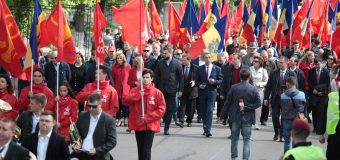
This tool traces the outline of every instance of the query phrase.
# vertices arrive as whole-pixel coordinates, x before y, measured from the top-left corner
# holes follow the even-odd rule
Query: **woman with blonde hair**
[[[114,84],[114,88],[115,88],[118,94],[119,102],[119,110],[117,114],[116,115],[117,121],[116,125],[119,126],[123,126],[121,125],[127,126],[128,122],[127,123],[128,113],[128,108],[123,105],[122,100],[122,95],[126,95],[128,93],[124,93],[129,91],[129,86],[127,83],[131,67],[130,66],[126,61],[125,55],[121,52],[117,52],[116,57],[116,64],[113,65],[112,70],[112,76]]]

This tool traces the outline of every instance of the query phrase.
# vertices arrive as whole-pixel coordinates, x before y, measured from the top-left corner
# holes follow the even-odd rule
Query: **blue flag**
[[[181,25],[179,26],[182,28],[188,28],[189,33],[190,35],[194,34],[198,31],[200,27],[197,17],[197,13],[195,5],[193,0],[188,0],[184,15],[182,21]]]
[[[38,58],[39,60],[38,54],[40,31],[39,25],[41,21],[41,17],[43,17],[42,13],[42,9],[40,4],[38,0],[35,0],[35,4],[34,13],[33,19],[31,27],[31,31],[29,41],[31,49],[32,55],[32,59],[34,60],[35,64],[38,64]]]

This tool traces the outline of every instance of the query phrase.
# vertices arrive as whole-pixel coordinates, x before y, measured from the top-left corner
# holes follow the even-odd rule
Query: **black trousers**
[[[269,107],[271,106],[268,106],[262,105],[261,112],[260,122],[267,122],[268,121],[269,111]]]
[[[271,104],[272,110],[272,118],[274,129],[274,131],[276,135],[280,135],[281,138],[282,136],[282,128],[281,123],[282,125],[282,120],[280,120],[281,110],[281,100],[280,95],[279,97],[278,95],[274,97],[274,99]]]
[[[195,111],[196,99],[191,99],[190,100],[189,95],[182,95],[182,97],[180,97],[180,103],[179,108],[177,114],[180,122],[184,122],[185,115],[187,116],[186,121],[188,123],[192,123],[192,120],[194,116]]]
[[[332,135],[330,135],[328,136],[328,140],[327,140],[328,142],[327,147],[326,156],[328,160],[338,160],[340,156],[339,148],[340,146],[340,134],[339,130],[340,132],[339,128],[336,133]],[[338,128],[339,126],[340,124],[338,124]]]
[[[138,159],[141,160],[151,160],[151,150],[153,142],[154,136],[154,132],[152,131],[147,130],[145,131],[135,131],[135,135],[137,143],[138,153]]]

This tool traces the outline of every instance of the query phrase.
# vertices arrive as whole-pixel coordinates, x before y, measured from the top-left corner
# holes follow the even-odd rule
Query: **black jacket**
[[[183,64],[182,68],[183,66],[184,85],[183,96],[186,96],[190,98],[190,99],[194,99],[198,97],[198,87],[196,85],[193,87],[191,87],[190,81],[195,81],[198,67],[196,65],[192,64],[190,66],[189,72],[187,77],[185,77],[185,67]]]
[[[50,62],[45,65],[44,73],[45,71],[45,80],[47,84],[47,87],[55,94],[56,94],[56,90],[58,89],[57,85],[57,81],[56,79],[57,75],[57,71],[55,68],[53,63]],[[71,79],[71,71],[69,65],[65,62],[60,62],[59,69],[59,84],[63,82],[67,82],[69,83]]]
[[[72,74],[70,84],[74,92],[74,93],[78,93],[85,85],[85,79],[87,75],[86,74],[87,70],[85,65],[84,64],[79,67],[75,67],[75,65],[71,65],[71,72]]]
[[[181,62],[173,58],[172,59],[168,67],[167,63],[164,59],[158,62],[158,63],[155,70],[155,76],[154,80],[156,87],[162,91],[164,93],[175,93],[179,91],[183,91],[184,84],[182,67]]]
[[[234,65],[230,64],[232,65],[228,65],[223,72],[224,72],[223,75],[223,80],[220,87],[220,94],[226,98],[227,95],[230,88],[231,88],[232,84],[232,80],[234,68]],[[241,64],[240,69],[247,68],[249,69],[249,67],[245,65]],[[251,79],[249,83],[251,83],[252,85],[252,83]]]
[[[21,136],[19,140],[19,142],[23,142],[21,141],[26,138],[29,134],[30,136],[33,126],[33,122],[32,115],[33,117],[33,112],[27,111],[23,111],[18,118],[16,123],[17,125],[21,130]],[[39,123],[38,123],[35,129],[36,134],[39,130]]]
[[[52,131],[51,137],[50,137],[46,153],[46,160],[68,160],[70,159],[70,155],[68,145],[64,137],[58,134],[54,131]],[[22,146],[26,148],[32,152],[33,154],[37,156],[38,138],[38,133],[39,132],[28,135],[23,141]]]
[[[299,88],[296,88],[299,90],[303,92],[305,92],[305,77],[304,73],[301,69],[297,68],[294,70],[294,71],[297,76],[297,79]]]
[[[93,144],[96,151],[96,160],[110,160],[110,156],[111,156],[109,152],[116,146],[117,142],[117,138],[115,124],[115,119],[113,118],[109,115],[102,111],[93,135]],[[82,112],[79,116],[76,125],[79,131],[80,135],[83,141],[85,139],[88,133],[90,122],[90,112]]]
[[[155,71],[155,69],[157,65],[157,61],[154,57],[150,56],[150,58],[146,61],[144,63],[144,67],[151,70]]]
[[[272,97],[277,96],[281,96],[282,93],[277,93],[279,92],[278,88],[279,90],[280,76],[281,73],[280,69],[276,69],[278,70],[273,71],[269,76],[267,84],[265,88],[264,96],[264,100],[269,100],[270,95]],[[287,69],[283,78],[282,87],[282,92],[284,92],[287,78],[292,76],[296,78],[297,77],[294,71]],[[298,88],[299,87],[297,83],[296,88]]]
[[[4,160],[30,160],[29,152],[30,151],[23,147],[22,147],[17,144],[13,142],[10,142],[9,145],[9,147],[6,154],[4,158]]]

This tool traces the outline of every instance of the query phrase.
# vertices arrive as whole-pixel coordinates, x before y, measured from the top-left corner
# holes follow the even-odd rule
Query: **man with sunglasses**
[[[18,106],[20,106],[20,112],[29,110],[30,108],[29,109],[30,98],[35,94],[41,93],[45,95],[47,99],[46,108],[47,110],[51,110],[52,109],[52,105],[54,101],[54,95],[52,91],[44,84],[44,73],[43,69],[39,68],[35,68],[33,72],[33,84],[32,91],[30,91],[30,86],[27,86],[22,89],[20,95],[18,99]]]
[[[102,99],[99,93],[93,93],[88,97],[88,101],[87,105],[89,109],[85,112],[80,113],[76,125],[80,134],[82,141],[81,145],[77,144],[73,144],[74,153],[72,153],[72,157],[77,157],[78,159],[85,160],[99,159],[104,160],[110,160],[112,157],[109,152],[115,147],[117,142],[117,138],[115,124],[115,119],[110,115],[102,111]]]
[[[156,59],[152,56],[150,55],[151,51],[150,47],[151,49],[151,47],[147,45],[143,50],[142,55],[144,63],[144,67],[146,68],[154,71],[155,68],[157,64],[157,59]]]
[[[57,122],[56,121],[56,117],[53,111],[46,111],[42,113],[41,114],[39,121],[39,132],[36,132],[27,136],[23,141],[22,146],[23,146],[32,152],[36,156],[38,160],[68,160],[70,159],[70,155],[68,145],[64,137],[56,133],[57,132],[53,129]]]

